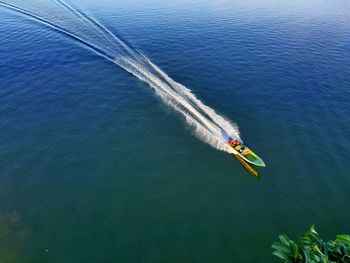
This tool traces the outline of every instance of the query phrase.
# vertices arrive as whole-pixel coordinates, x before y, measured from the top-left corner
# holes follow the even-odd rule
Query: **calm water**
[[[115,1],[105,0],[99,2],[79,0],[75,4],[140,50],[177,81],[191,88],[198,97],[220,113],[239,125],[242,138],[268,163],[259,181],[249,175],[230,155],[216,150],[195,137],[180,115],[169,108],[144,84],[114,64],[95,54],[68,37],[0,6],[0,262],[279,262],[272,255],[270,246],[283,231],[292,237],[300,235],[313,223],[324,238],[333,238],[335,233],[350,233],[350,69],[350,2],[317,0],[301,1],[176,0],[171,3],[158,0]]]

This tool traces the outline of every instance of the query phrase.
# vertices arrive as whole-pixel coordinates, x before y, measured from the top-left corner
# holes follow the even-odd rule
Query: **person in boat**
[[[242,144],[236,139],[232,139],[231,136],[228,141],[228,142],[231,146],[236,147]]]
[[[233,140],[230,136],[228,142],[228,143],[233,146]]]
[[[242,153],[245,157],[246,156],[249,154],[249,150],[245,147],[244,146]]]
[[[236,139],[231,139],[233,138],[229,137],[228,143],[232,146],[238,151],[245,156],[249,154],[249,151],[245,145],[240,142],[240,141]]]
[[[240,142],[239,140],[235,139],[234,141],[234,145],[233,145],[237,151],[238,150],[241,154],[242,153],[247,149],[245,149],[245,145]]]
[[[231,145],[234,147],[240,146],[241,144],[239,140],[235,139],[233,139]]]

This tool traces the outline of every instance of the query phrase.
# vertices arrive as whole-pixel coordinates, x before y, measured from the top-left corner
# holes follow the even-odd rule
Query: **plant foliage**
[[[273,243],[272,248],[274,249],[273,254],[288,263],[350,263],[350,235],[337,235],[335,240],[323,241],[313,226],[297,241],[290,240],[287,235],[279,235],[280,242]]]

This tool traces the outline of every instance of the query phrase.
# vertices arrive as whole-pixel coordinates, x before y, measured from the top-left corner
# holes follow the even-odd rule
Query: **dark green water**
[[[251,176],[227,153],[218,151],[196,138],[181,116],[161,101],[149,87],[117,66],[92,52],[68,37],[10,10],[0,7],[0,262],[279,262],[272,256],[270,245],[282,231],[295,238],[313,223],[324,238],[333,238],[336,233],[350,233],[350,125],[350,23],[350,7],[347,1],[295,1],[291,2],[269,1],[176,1],[169,3],[158,1],[102,1],[97,4],[90,1],[78,0],[74,4],[144,53],[174,79],[190,88],[200,99],[226,117],[239,125],[242,138],[268,163],[259,181]]]

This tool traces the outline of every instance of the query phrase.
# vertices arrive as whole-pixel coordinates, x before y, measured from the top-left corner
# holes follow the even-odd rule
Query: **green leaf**
[[[318,234],[315,229],[315,225],[312,225],[310,228],[310,232],[314,233],[314,234],[318,235]]]
[[[304,254],[305,262],[309,262],[310,258],[310,252],[306,250],[304,250]]]
[[[298,258],[298,247],[293,240],[292,242],[291,240],[290,245],[290,249],[291,247],[292,254],[294,258]]]
[[[289,247],[288,247],[283,244],[279,242],[275,242],[277,243],[274,243],[271,247],[277,250],[281,251],[285,253],[290,253],[290,251]]]
[[[336,237],[336,241],[346,243],[350,245],[350,236],[348,235],[337,235]]]
[[[273,256],[274,255],[282,259],[286,260],[288,257],[282,252],[277,250],[273,252]]]
[[[279,238],[284,245],[289,246],[289,239],[287,235],[283,234],[284,235],[280,235]]]

